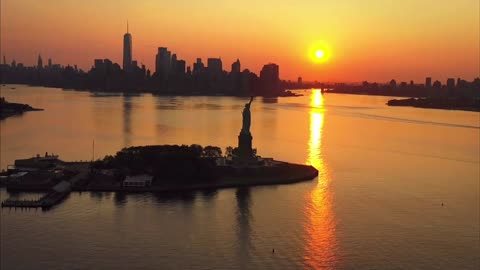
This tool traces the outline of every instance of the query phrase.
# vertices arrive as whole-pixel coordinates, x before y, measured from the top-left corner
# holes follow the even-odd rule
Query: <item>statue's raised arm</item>
[[[252,95],[249,103],[250,106],[254,98]]]

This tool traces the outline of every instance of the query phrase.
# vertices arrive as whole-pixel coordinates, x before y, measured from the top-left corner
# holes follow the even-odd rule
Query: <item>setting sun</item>
[[[331,57],[331,53],[330,46],[328,46],[325,42],[321,41],[317,41],[312,44],[311,45],[308,51],[308,56],[310,60],[314,63],[324,63],[329,61]]]
[[[316,57],[320,59],[321,58],[323,58],[325,54],[324,53],[322,50],[317,50],[315,54]]]

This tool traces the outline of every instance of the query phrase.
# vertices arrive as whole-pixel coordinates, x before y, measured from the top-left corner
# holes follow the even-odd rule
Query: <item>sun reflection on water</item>
[[[322,134],[324,123],[324,118],[323,97],[320,90],[311,90],[310,113],[310,133],[308,147],[308,158],[306,163],[313,166],[319,171],[321,177],[324,172],[323,171],[325,167],[323,161],[321,150],[322,138]]]
[[[330,179],[329,173],[323,157],[322,148],[322,143],[324,123],[324,114],[323,97],[320,90],[311,90],[310,113],[310,133],[308,147],[308,157],[306,163],[313,166],[319,171],[318,182],[311,192],[306,195],[305,210],[306,217],[304,237],[305,245],[304,264],[307,268],[322,269],[334,268],[336,260],[335,255],[335,251],[336,243],[334,218],[332,210],[332,205],[331,192],[328,187]]]

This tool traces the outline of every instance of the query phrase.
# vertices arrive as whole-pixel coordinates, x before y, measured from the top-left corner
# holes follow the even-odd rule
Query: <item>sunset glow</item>
[[[286,1],[230,1],[162,2],[146,0],[138,1],[83,1],[81,5],[74,1],[38,1],[34,0],[1,2],[1,56],[5,55],[7,62],[15,61],[30,65],[35,63],[39,53],[46,59],[51,58],[54,63],[77,65],[86,71],[91,67],[95,58],[108,58],[117,63],[122,63],[122,39],[128,19],[133,41],[133,59],[153,70],[157,47],[167,47],[191,67],[196,58],[221,57],[225,70],[239,57],[242,67],[258,73],[265,63],[273,62],[280,66],[280,78],[285,79],[295,79],[301,75],[304,80],[335,81],[373,81],[386,82],[392,79],[422,81],[428,76],[444,81],[449,77],[460,77],[470,80],[479,75],[479,2],[467,0],[456,1],[454,9],[450,0],[400,1],[385,1],[375,0],[363,1],[345,0],[340,4],[336,2],[308,0],[293,4]],[[315,55],[320,49],[323,53],[322,58]]]
[[[0,0],[0,229],[0,270],[7,269],[288,269],[480,269],[480,38],[480,0],[299,0],[197,0],[193,1],[125,0]]]

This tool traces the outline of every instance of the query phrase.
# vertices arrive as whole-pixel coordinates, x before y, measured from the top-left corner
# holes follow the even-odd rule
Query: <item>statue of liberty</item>
[[[250,110],[250,106],[253,100],[253,96],[252,96],[249,103],[245,104],[245,108],[243,110],[242,114],[243,118],[242,127],[241,133],[246,134],[250,134],[251,116]]]

